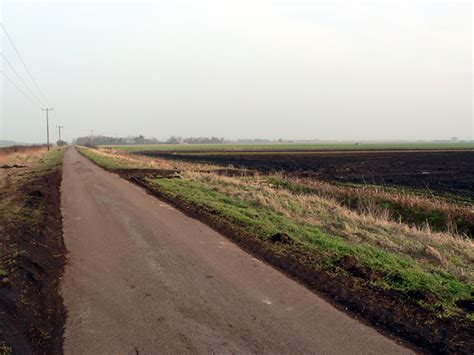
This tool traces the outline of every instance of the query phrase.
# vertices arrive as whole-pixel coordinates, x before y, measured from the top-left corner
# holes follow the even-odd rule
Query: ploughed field
[[[412,151],[330,151],[326,152],[316,151],[268,152],[194,151],[190,152],[176,151],[142,151],[135,153],[153,157],[161,157],[169,159],[193,162],[208,163],[254,170],[267,174],[281,172],[285,175],[313,178],[328,181],[337,181],[346,183],[369,184],[389,186],[398,186],[429,190],[440,193],[446,193],[474,199],[474,150],[450,151]]]

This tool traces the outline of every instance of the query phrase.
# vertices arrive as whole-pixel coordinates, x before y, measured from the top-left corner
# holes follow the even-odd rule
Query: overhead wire
[[[53,122],[55,120],[57,120],[57,118],[56,109],[51,111],[53,117],[52,118]]]
[[[5,62],[15,75],[18,79],[32,96],[36,99],[40,106],[44,104],[46,104],[46,102],[42,102],[42,101],[30,88],[27,84],[21,77],[11,63],[4,54],[0,52],[0,56],[4,59]]]
[[[19,91],[30,103],[36,106],[37,105],[20,87],[16,85],[12,79],[2,70],[1,69],[0,73],[9,81],[11,85]]]
[[[12,38],[9,34],[5,27],[1,22],[0,26],[11,44],[18,57],[22,63],[26,71],[32,82],[45,102],[49,107],[48,101],[31,73],[31,72],[23,59]]]

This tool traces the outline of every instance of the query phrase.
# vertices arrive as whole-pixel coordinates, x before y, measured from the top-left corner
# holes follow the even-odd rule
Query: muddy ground
[[[224,166],[232,165],[241,168],[254,169],[264,173],[281,172],[295,176],[308,177],[328,181],[396,186],[428,190],[439,193],[446,193],[474,199],[474,151],[379,151],[357,152],[292,152],[238,153],[220,152],[211,154],[204,152],[198,153],[146,151],[136,153],[148,156],[158,156],[170,159],[217,164]]]
[[[0,169],[2,182],[0,196],[5,201],[10,200],[1,212],[0,229],[0,267],[8,273],[0,278],[0,353],[9,353],[22,354],[33,353],[38,354],[61,353],[65,312],[62,300],[58,291],[65,260],[65,249],[62,238],[62,219],[60,205],[60,192],[61,170],[57,168],[39,173],[27,168]],[[17,179],[22,174],[22,181]]]

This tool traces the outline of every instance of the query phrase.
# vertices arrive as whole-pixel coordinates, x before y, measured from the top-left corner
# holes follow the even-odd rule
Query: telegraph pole
[[[61,129],[65,127],[64,126],[58,125],[57,127],[59,131],[59,141],[61,141]]]
[[[47,146],[48,152],[50,149],[50,142],[49,125],[49,111],[51,111],[55,109],[53,108],[41,108],[41,110],[46,112],[46,116],[47,130]]]

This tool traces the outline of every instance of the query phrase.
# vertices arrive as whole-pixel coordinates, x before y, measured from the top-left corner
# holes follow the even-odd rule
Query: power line
[[[6,29],[4,25],[0,23],[0,26],[3,30],[5,34],[12,46],[23,65],[25,69],[33,83],[45,102],[48,103],[48,101],[45,96],[44,94],[38,85],[35,80],[22,57],[12,39]]]
[[[42,103],[43,104],[36,94],[35,94],[21,77],[10,62],[4,54],[0,52],[0,55],[4,60],[7,64],[18,79],[33,97],[37,100],[41,107]]]
[[[4,71],[0,71],[6,79],[10,82],[12,86],[18,90],[30,103],[36,106],[36,103],[20,88],[10,79]]]

